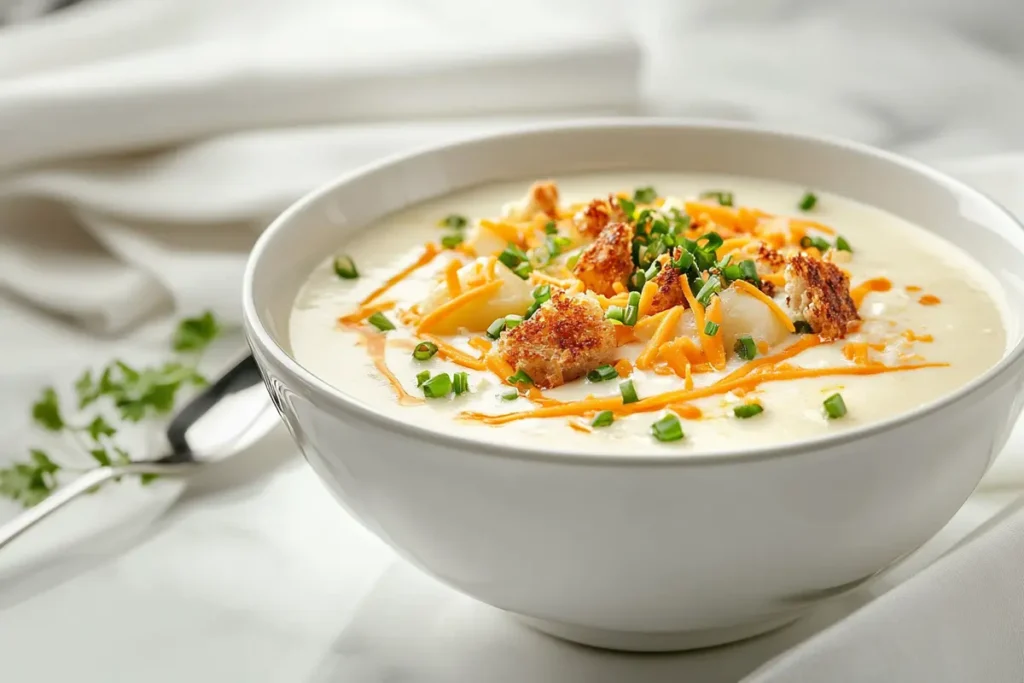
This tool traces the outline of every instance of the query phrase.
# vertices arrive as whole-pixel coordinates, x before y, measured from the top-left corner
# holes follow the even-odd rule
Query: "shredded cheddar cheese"
[[[476,300],[492,296],[500,290],[504,283],[500,280],[495,280],[476,287],[441,305],[422,318],[416,330],[416,334],[422,334],[455,311]]]
[[[755,286],[743,280],[738,280],[733,282],[733,286],[740,292],[747,294],[759,300],[766,305],[790,332],[795,332],[795,326],[792,320],[789,316],[773,299],[762,292]]]
[[[638,306],[638,313],[640,317],[646,316],[652,304],[654,298],[658,290],[658,286],[654,281],[649,281],[644,284],[641,294]]]
[[[636,360],[636,367],[640,369],[649,369],[657,356],[659,346],[669,341],[682,314],[682,307],[677,306],[671,309],[662,321],[655,332],[654,336],[649,340],[646,346]]]
[[[365,306],[379,297],[414,272],[432,261],[442,251],[435,243],[428,243],[424,249],[424,252],[419,256],[415,262],[404,268],[387,280],[379,287],[368,295],[360,302],[359,306]]]
[[[341,324],[352,324],[359,323],[375,313],[385,311],[392,309],[395,305],[395,301],[384,301],[368,306],[363,306],[349,314],[342,316],[338,319]]]
[[[453,299],[457,297],[461,294],[462,290],[461,284],[459,279],[458,272],[462,265],[457,259],[453,259],[447,266],[444,272],[449,298]]]

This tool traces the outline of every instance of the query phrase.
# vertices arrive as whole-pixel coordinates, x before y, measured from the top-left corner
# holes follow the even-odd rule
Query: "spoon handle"
[[[68,503],[102,483],[119,476],[143,473],[169,475],[187,473],[192,468],[181,465],[165,465],[154,463],[133,463],[114,467],[102,467],[91,470],[69,483],[61,487],[35,506],[24,511],[11,520],[0,526],[0,549],[30,528]]]

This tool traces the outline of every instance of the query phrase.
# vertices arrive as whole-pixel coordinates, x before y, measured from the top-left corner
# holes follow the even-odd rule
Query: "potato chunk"
[[[436,334],[455,334],[461,329],[476,332],[484,331],[496,318],[512,314],[521,314],[532,304],[531,285],[499,262],[495,268],[495,276],[503,282],[503,286],[492,296],[472,300],[439,321],[433,329]],[[480,258],[463,266],[457,273],[462,293],[484,281],[488,258]],[[441,281],[420,305],[424,316],[452,299],[447,284]]]

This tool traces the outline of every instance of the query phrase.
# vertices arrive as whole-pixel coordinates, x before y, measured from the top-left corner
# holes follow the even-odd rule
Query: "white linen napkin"
[[[237,319],[241,268],[249,245],[273,216],[305,192],[341,172],[393,152],[522,121],[584,112],[629,111],[636,100],[639,50],[610,13],[582,13],[529,0],[498,5],[454,0],[347,2],[303,0],[94,0],[45,19],[4,28],[0,53],[0,286],[47,310],[69,316],[97,331],[113,333],[172,306],[183,314],[210,307],[229,321]]]

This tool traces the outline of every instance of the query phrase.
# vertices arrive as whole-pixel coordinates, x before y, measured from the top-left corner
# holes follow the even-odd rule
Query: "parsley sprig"
[[[178,324],[171,341],[171,348],[178,355],[174,360],[150,367],[136,368],[120,360],[112,361],[97,373],[87,368],[74,383],[73,391],[77,401],[76,409],[67,411],[54,387],[45,387],[30,409],[34,423],[45,431],[66,435],[100,467],[131,462],[131,456],[116,440],[119,430],[102,412],[113,408],[121,422],[137,423],[148,418],[164,416],[173,409],[180,390],[187,386],[199,387],[208,383],[196,368],[202,353],[220,333],[221,327],[211,312],[185,319]],[[57,462],[43,449],[31,448],[28,459],[0,469],[0,495],[30,507],[44,500],[58,485],[58,472],[69,468]],[[142,475],[142,483],[153,480],[153,475]]]

